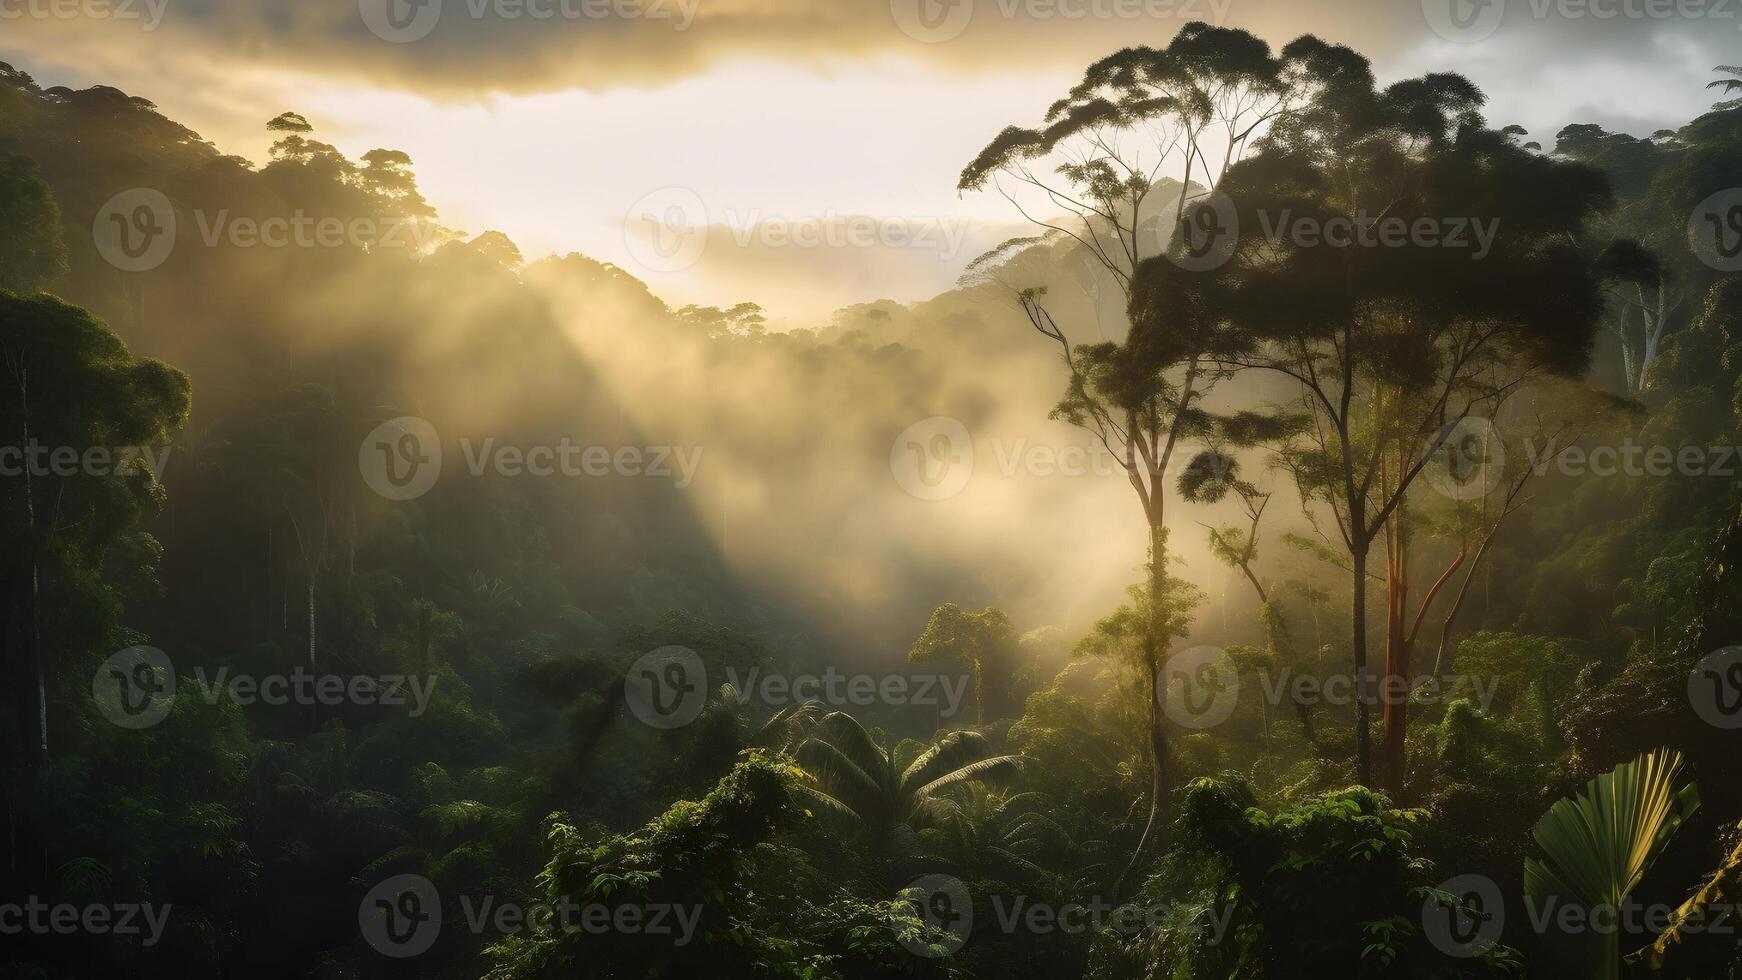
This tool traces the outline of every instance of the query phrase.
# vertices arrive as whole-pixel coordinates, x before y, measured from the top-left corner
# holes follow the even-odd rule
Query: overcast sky
[[[1050,0],[234,0],[0,0],[0,56],[48,85],[108,84],[144,97],[228,151],[262,162],[269,141],[263,123],[283,110],[303,112],[321,136],[354,156],[380,145],[409,151],[425,192],[452,227],[506,232],[531,256],[572,249],[625,266],[673,302],[762,302],[787,326],[819,321],[838,305],[878,298],[921,299],[949,286],[972,255],[1019,229],[1018,218],[997,194],[956,195],[959,170],[1005,124],[1034,124],[1092,60],[1129,43],[1161,45],[1192,18],[1249,29],[1277,46],[1304,32],[1356,48],[1389,80],[1436,69],[1464,72],[1490,96],[1489,120],[1523,125],[1546,146],[1566,122],[1594,122],[1641,135],[1683,123],[1708,107],[1713,65],[1742,61],[1742,5],[1731,0]],[[624,220],[662,189],[661,208],[700,207],[716,230],[694,264],[649,258]],[[805,248],[807,230],[847,243]],[[785,234],[732,235],[732,229],[784,227]],[[853,244],[870,228],[875,245]]]

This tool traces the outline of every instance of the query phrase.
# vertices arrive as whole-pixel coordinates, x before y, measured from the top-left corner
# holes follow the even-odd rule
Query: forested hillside
[[[1742,947],[1726,921],[1742,876],[1742,283],[1724,252],[1742,208],[1711,209],[1742,173],[1742,107],[1728,105],[1644,139],[1572,119],[1544,146],[1487,112],[1476,86],[1451,73],[1382,83],[1356,51],[1308,36],[1275,50],[1249,33],[1199,25],[1094,63],[1043,119],[986,120],[987,147],[960,174],[964,194],[1033,177],[1075,208],[972,262],[957,288],[924,302],[856,304],[807,330],[771,330],[755,295],[711,306],[669,304],[626,269],[576,253],[531,257],[500,231],[452,228],[419,191],[414,160],[391,147],[348,158],[293,106],[261,106],[271,160],[230,157],[135,93],[58,87],[0,63],[0,645],[7,873],[0,900],[0,976],[61,977],[1724,977],[1742,973]],[[1431,248],[1329,248],[1275,231],[1283,221],[1463,221]],[[1108,138],[1213,140],[1210,104],[1233,138],[1224,168],[1124,169]],[[1076,141],[1090,164],[1042,167]]]

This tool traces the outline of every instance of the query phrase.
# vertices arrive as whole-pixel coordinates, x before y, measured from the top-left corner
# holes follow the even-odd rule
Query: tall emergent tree
[[[1148,715],[1151,798],[1147,822],[1123,878],[1128,878],[1154,840],[1167,790],[1167,739],[1157,687],[1171,639],[1167,608],[1166,474],[1180,447],[1207,435],[1216,422],[1202,406],[1206,393],[1228,373],[1218,364],[1210,320],[1198,304],[1177,302],[1172,286],[1193,287],[1183,266],[1198,266],[1183,223],[1194,202],[1207,197],[1267,125],[1285,117],[1310,91],[1314,63],[1298,56],[1321,48],[1317,41],[1297,41],[1275,57],[1266,43],[1246,32],[1191,23],[1164,48],[1126,48],[1089,66],[1082,81],[1049,108],[1040,128],[1006,127],[961,173],[960,191],[994,187],[1046,233],[1006,244],[971,265],[968,279],[1001,282],[995,263],[1042,243],[1058,256],[1099,265],[1126,302],[1130,329],[1123,342],[1075,343],[1088,329],[1061,325],[1047,306],[1043,285],[1010,283],[1032,328],[1058,347],[1067,371],[1066,391],[1052,416],[1087,430],[1119,461],[1133,487],[1144,518],[1151,617],[1142,640],[1142,664],[1151,690]],[[1159,257],[1170,254],[1183,265],[1170,277]]]
[[[952,603],[945,603],[934,610],[925,629],[911,647],[908,656],[909,663],[922,664],[953,662],[966,666],[972,675],[975,687],[976,723],[983,724],[999,719],[1021,716],[1022,703],[1015,690],[1015,676],[1020,656],[1019,639],[1007,615],[995,608],[988,607],[978,612],[969,612]]]
[[[1379,535],[1408,536],[1406,502],[1424,468],[1455,438],[1463,440],[1505,394],[1539,374],[1579,375],[1587,365],[1602,304],[1599,276],[1576,246],[1585,222],[1610,204],[1609,186],[1599,171],[1532,152],[1483,122],[1481,93],[1460,75],[1432,74],[1378,89],[1365,58],[1323,50],[1326,84],[1312,102],[1277,120],[1261,139],[1255,154],[1235,165],[1224,180],[1237,232],[1232,260],[1212,272],[1217,311],[1232,318],[1254,346],[1231,363],[1280,372],[1298,382],[1306,427],[1281,445],[1306,504],[1329,512],[1353,574],[1351,652],[1359,693],[1356,714],[1359,774],[1365,784],[1374,778],[1368,716],[1375,697],[1367,654],[1368,552]],[[1406,703],[1399,691],[1408,644],[1395,644],[1385,665],[1391,775],[1401,767]],[[1406,607],[1408,582],[1396,562],[1387,562],[1388,610]]]
[[[9,869],[25,881],[39,880],[41,869],[28,867],[34,835],[26,803],[50,751],[50,708],[54,665],[92,652],[66,629],[45,629],[43,624],[93,619],[91,610],[113,604],[105,572],[154,562],[158,548],[139,525],[163,495],[150,451],[160,451],[186,421],[191,399],[187,377],[159,361],[133,357],[119,336],[85,310],[43,293],[28,299],[0,289],[0,535],[0,717]]]

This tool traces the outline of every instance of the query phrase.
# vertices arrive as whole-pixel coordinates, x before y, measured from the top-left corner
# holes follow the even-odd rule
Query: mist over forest
[[[892,2],[893,26],[791,5],[711,5],[528,22],[397,0],[339,12],[143,6],[141,35],[83,3],[67,17],[1,4],[0,175],[0,715],[5,860],[0,878],[0,977],[897,978],[1735,977],[1742,974],[1742,614],[1742,68],[1700,64],[1687,117],[1641,128],[1637,103],[1619,90],[1495,99],[1459,68],[1528,41],[1570,67],[1611,48],[1586,21],[1501,20],[1424,0],[1427,68],[1396,72],[1394,12],[1341,36],[1255,3],[1248,19],[1094,14],[1055,51],[1040,13]],[[815,84],[905,88],[952,64],[973,147],[933,180],[961,209],[900,200],[920,159],[865,121],[863,143],[767,146],[767,206],[726,191],[741,147],[695,140],[688,179],[565,221],[613,228],[609,247],[553,247],[515,202],[568,159],[469,174],[476,194],[448,208],[454,160],[440,159],[442,207],[417,158],[334,107],[343,86],[388,129],[397,99],[550,98],[550,128],[667,86],[732,85],[769,51],[755,24],[824,61]],[[883,189],[822,207],[831,155],[873,156],[892,173]],[[720,125],[701,102],[644,124],[651,147]],[[227,89],[186,85],[210,51],[259,63]],[[230,146],[177,119],[177,107],[239,129]],[[774,85],[743,91],[743,113],[782,112]],[[664,152],[601,139],[585,153],[630,158]],[[122,64],[132,51],[161,59],[162,84]]]

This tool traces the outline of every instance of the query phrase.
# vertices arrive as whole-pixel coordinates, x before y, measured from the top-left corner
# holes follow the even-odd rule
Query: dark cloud
[[[1295,0],[618,0],[371,0],[310,3],[293,0],[133,0],[125,18],[106,6],[115,0],[81,0],[92,14],[73,18],[30,15],[32,0],[10,0],[9,9],[25,14],[5,22],[0,47],[22,61],[73,69],[78,51],[113,63],[150,63],[186,58],[343,78],[446,100],[572,88],[598,90],[667,82],[705,71],[726,58],[759,57],[823,67],[852,59],[899,55],[963,73],[1075,68],[1121,44],[1164,43],[1186,20],[1202,19],[1251,29],[1277,44],[1306,32],[1350,44],[1392,75],[1435,69],[1464,70],[1501,102],[1497,112],[1517,115],[1546,84],[1574,73],[1589,80],[1579,117],[1635,129],[1671,124],[1701,104],[1697,87],[1656,111],[1617,108],[1604,82],[1622,68],[1691,82],[1733,50],[1742,12],[1718,0],[1485,0],[1365,0],[1308,4]],[[1478,27],[1475,37],[1446,37],[1445,24],[1479,23],[1497,8],[1501,14],[1491,30]],[[1447,20],[1454,4],[1464,19]]]

